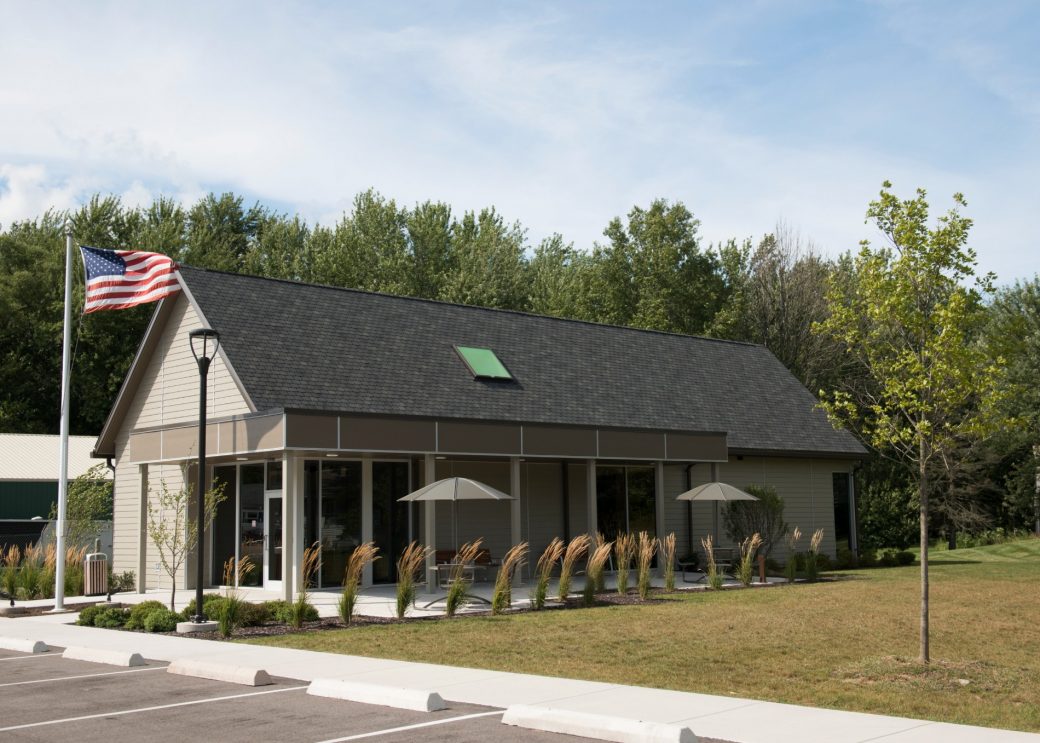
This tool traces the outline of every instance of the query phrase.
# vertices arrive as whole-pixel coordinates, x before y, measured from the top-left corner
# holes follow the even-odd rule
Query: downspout
[[[855,480],[857,471],[861,469],[863,463],[857,463],[852,466],[850,473],[848,489],[850,517],[850,550],[855,555],[859,556],[858,545],[858,516],[857,512]]]
[[[568,464],[566,460],[561,460],[562,497],[563,501],[562,506],[563,522],[564,542],[570,542],[570,524],[569,503],[570,499],[569,482],[569,475]]]
[[[695,551],[693,542],[694,538],[693,529],[693,505],[692,501],[687,501],[687,516],[688,546],[688,554],[693,555]],[[685,490],[688,491],[692,489],[692,469],[695,463],[689,463],[685,469]]]

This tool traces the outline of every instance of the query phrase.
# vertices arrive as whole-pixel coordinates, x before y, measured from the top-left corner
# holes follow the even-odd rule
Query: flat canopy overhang
[[[553,458],[723,462],[728,460],[727,435],[723,432],[661,431],[449,419],[436,419],[288,411],[215,420],[207,425],[207,448],[211,456],[245,455],[286,450],[346,453],[374,453],[544,457]],[[197,425],[188,424],[132,431],[128,449],[132,462],[180,461],[195,456],[198,438]]]

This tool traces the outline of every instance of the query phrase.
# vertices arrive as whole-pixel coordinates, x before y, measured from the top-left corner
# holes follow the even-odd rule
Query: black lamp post
[[[196,611],[191,620],[195,623],[202,623],[206,620],[203,610],[204,556],[205,475],[206,461],[207,392],[206,387],[209,366],[219,347],[219,334],[214,330],[207,328],[200,328],[189,332],[191,350],[198,365],[200,378],[199,445],[197,484],[197,560]]]

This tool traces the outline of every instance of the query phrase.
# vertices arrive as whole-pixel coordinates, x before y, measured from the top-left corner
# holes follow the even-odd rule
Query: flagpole
[[[65,288],[61,391],[60,448],[58,483],[57,531],[55,562],[55,605],[53,611],[58,612],[64,611],[65,571],[65,531],[68,478],[69,412],[70,384],[71,311],[72,303],[72,268],[73,242],[71,228],[66,220],[65,231],[66,247]]]

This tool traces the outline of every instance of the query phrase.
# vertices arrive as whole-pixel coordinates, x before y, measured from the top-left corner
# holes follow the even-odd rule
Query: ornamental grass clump
[[[320,566],[320,544],[316,542],[304,550],[301,568],[301,588],[295,600],[288,605],[288,624],[298,630],[305,621],[311,621],[317,616],[317,611],[309,602],[310,595],[309,588],[313,585],[314,577]],[[244,577],[249,575],[251,571],[256,570],[256,565],[248,565],[249,569],[242,572]]]
[[[556,536],[550,543],[539,558],[536,567],[536,574],[535,585],[531,595],[532,609],[541,610],[545,603],[551,574],[556,562],[560,560],[564,552],[564,542]]]
[[[753,580],[754,568],[753,562],[758,550],[762,544],[762,540],[759,534],[756,533],[742,541],[739,547],[740,551],[740,561],[737,570],[737,576],[741,583],[746,587],[750,586]]]
[[[512,582],[516,571],[522,564],[529,550],[528,542],[522,542],[509,549],[503,559],[496,577],[491,607],[491,615],[497,615],[511,606],[512,590]]]
[[[711,534],[701,540],[702,546],[704,550],[706,558],[706,563],[705,572],[709,587],[714,590],[721,590],[723,583],[723,575],[719,570],[715,559],[713,542]]]
[[[605,571],[602,567],[594,577],[595,584],[593,588],[595,593],[601,593],[605,591]],[[612,550],[613,543],[607,541],[605,537],[601,532],[597,532],[595,536],[595,547],[593,551],[597,550],[604,545],[608,545],[612,548],[607,553],[607,560],[609,560]],[[606,560],[602,565],[606,566]]]
[[[628,593],[628,584],[629,570],[636,547],[636,541],[632,534],[619,533],[614,544],[614,551],[617,559],[616,578],[616,589],[619,594],[624,595]]]
[[[583,533],[571,539],[567,546],[562,559],[558,590],[559,601],[565,603],[570,591],[570,584],[576,562],[587,554],[590,543],[589,537]]]
[[[811,582],[817,580],[819,576],[819,549],[824,533],[823,529],[817,529],[813,534],[810,540],[809,550],[805,555],[805,571],[807,580]]]
[[[636,553],[637,573],[637,588],[640,599],[645,600],[649,597],[651,586],[651,564],[658,547],[656,538],[651,537],[647,531],[641,531],[638,535],[638,544]]]
[[[786,578],[789,583],[793,583],[797,575],[798,562],[797,555],[798,545],[802,536],[800,529],[796,526],[793,531],[788,534],[786,542],[787,542],[788,557],[784,567],[784,573]]]
[[[583,596],[584,605],[590,608],[594,603],[597,590],[602,592],[604,568],[612,553],[613,546],[612,542],[601,542],[591,551],[586,568],[586,581]]]
[[[84,582],[84,562],[87,552],[87,546],[78,548],[70,547],[66,549],[65,562],[65,591],[67,595],[76,596],[83,595],[85,589]],[[53,594],[53,571],[49,583],[51,589],[49,593]]]
[[[476,561],[483,539],[478,537],[475,541],[463,544],[458,551],[451,570],[449,584],[445,600],[445,610],[448,617],[453,617],[464,602],[468,584],[466,577],[466,569]]]
[[[221,609],[216,617],[209,617],[217,619],[219,632],[222,637],[227,638],[244,623],[246,603],[242,598],[238,588],[252,568],[253,564],[250,558],[246,556],[237,561],[233,556],[228,558],[224,565],[223,579],[226,587]]]
[[[664,570],[664,586],[666,591],[671,592],[675,590],[675,567],[676,545],[676,534],[673,532],[667,535],[661,543],[660,554]]]
[[[7,596],[12,599],[16,597],[19,585],[18,579],[19,567],[21,560],[21,551],[17,545],[12,545],[3,556],[2,567],[2,573],[0,573],[0,587]]]
[[[22,561],[18,576],[18,588],[24,599],[29,600],[39,598],[42,592],[43,578],[43,551],[39,544],[26,548],[23,553]]]
[[[338,605],[338,611],[341,621],[346,625],[350,624],[355,614],[365,567],[377,559],[378,547],[371,541],[359,545],[354,549],[349,558],[344,572],[343,589]]]
[[[405,617],[410,607],[414,605],[416,594],[416,578],[431,550],[413,540],[403,551],[397,562],[396,613],[399,619]]]

